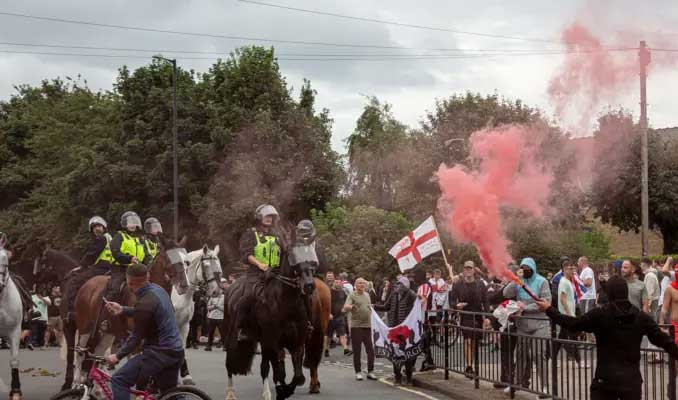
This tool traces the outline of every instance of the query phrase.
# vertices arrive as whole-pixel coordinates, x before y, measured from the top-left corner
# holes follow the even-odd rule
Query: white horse
[[[9,258],[7,250],[4,247],[5,239],[0,236],[0,337],[7,337],[10,347],[10,353],[11,383],[10,400],[16,400],[21,399],[22,394],[20,389],[19,368],[19,361],[18,357],[23,313],[22,301],[18,290],[15,284],[9,275]]]
[[[207,296],[212,296],[216,293],[221,290],[220,284],[220,280],[222,273],[221,265],[218,257],[219,249],[218,245],[212,250],[206,245],[201,249],[188,253],[189,266],[184,270],[187,275],[188,287],[180,292],[173,286],[171,297],[182,343],[185,343],[188,335],[190,322],[194,313],[194,308],[193,295],[198,286],[203,283],[207,283]],[[186,360],[185,359],[181,370],[182,384],[193,385],[194,381],[189,372]]]

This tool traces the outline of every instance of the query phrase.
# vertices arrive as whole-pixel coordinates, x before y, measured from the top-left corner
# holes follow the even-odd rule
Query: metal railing
[[[513,323],[504,332],[484,328],[483,323],[484,318],[493,319],[493,314],[446,310],[429,312],[427,316],[426,332],[434,365],[444,370],[445,380],[449,379],[449,373],[461,374],[473,381],[476,389],[480,388],[480,381],[491,382],[497,389],[504,389],[513,399],[516,391],[523,391],[536,394],[543,398],[589,400],[590,388],[596,365],[596,343],[573,340],[572,334],[562,330],[546,318],[514,317],[513,321],[530,319],[539,321],[544,327],[532,335],[518,334]],[[642,391],[644,400],[664,399],[676,400],[675,359],[663,350],[652,347],[642,346],[640,368],[643,379]],[[674,326],[663,326],[673,338]]]

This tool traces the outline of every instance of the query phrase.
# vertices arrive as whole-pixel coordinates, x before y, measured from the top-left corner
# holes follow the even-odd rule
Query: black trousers
[[[207,347],[211,347],[213,343],[214,335],[217,328],[221,327],[221,325],[223,321],[223,319],[209,319],[208,317],[208,338]],[[223,343],[225,342],[225,338],[223,333],[220,328],[221,340],[222,344]]]
[[[612,388],[603,386],[595,382],[592,383],[590,388],[591,400],[641,400],[642,392],[641,384],[634,385],[635,387],[624,390],[620,390],[618,387]]]
[[[372,372],[374,369],[374,363],[375,355],[372,338],[371,328],[364,328],[356,327],[351,329],[352,344],[354,367],[356,373],[361,373],[361,358],[362,346],[364,346],[366,351],[367,356],[368,372]]]
[[[126,267],[124,266],[115,265],[111,267],[111,276],[109,284],[104,295],[108,301],[114,301],[119,302],[120,298],[120,289],[124,281],[125,283]]]
[[[400,379],[402,376],[402,371],[404,366],[406,376],[409,381],[412,377],[414,366],[416,362],[416,358],[411,360],[410,360],[401,364],[395,365],[397,364],[393,364],[394,374],[396,378],[396,379]]]
[[[201,326],[200,322],[195,322],[191,321],[189,324],[189,333],[188,333],[186,346],[187,348],[198,344],[198,330]]]
[[[500,354],[501,376],[501,382],[508,383],[512,382],[516,367],[515,362],[515,351],[518,340],[517,336],[510,336],[509,334],[515,334],[515,327],[511,325],[500,335]]]
[[[557,357],[561,347],[565,347],[567,353],[571,357],[578,363],[580,362],[580,355],[576,345],[574,344],[564,344],[559,342],[555,342],[553,348],[554,346],[554,357],[558,358]],[[567,329],[561,327],[559,332],[558,339],[567,340],[575,340],[577,337],[577,333]]]

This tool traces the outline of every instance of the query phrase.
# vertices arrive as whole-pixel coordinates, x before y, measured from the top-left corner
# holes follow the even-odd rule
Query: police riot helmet
[[[316,230],[313,224],[310,220],[305,219],[300,221],[297,226],[295,231],[296,237],[296,241],[301,244],[306,245],[313,243],[316,237]]]
[[[96,225],[101,225],[106,231],[107,229],[107,224],[105,220],[102,217],[98,216],[94,216],[90,218],[88,225],[89,231],[91,232]]]
[[[161,224],[157,218],[153,217],[150,217],[145,220],[144,225],[144,230],[146,234],[157,235],[163,233],[163,232]]]
[[[255,219],[258,223],[262,222],[264,217],[270,215],[274,217],[274,220],[280,217],[275,207],[269,204],[262,204],[256,208],[255,213]]]
[[[131,227],[135,227],[138,229],[142,229],[141,220],[137,213],[131,211],[127,211],[121,215],[121,227],[124,229],[128,229]]]

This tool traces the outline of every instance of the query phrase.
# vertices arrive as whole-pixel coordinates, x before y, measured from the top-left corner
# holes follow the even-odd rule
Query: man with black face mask
[[[593,333],[596,338],[597,366],[590,390],[592,400],[601,400],[616,399],[622,400],[641,399],[642,379],[639,366],[640,360],[640,349],[643,336],[647,336],[651,343],[665,350],[674,357],[678,357],[678,348],[671,337],[661,331],[659,327],[650,316],[637,309],[628,301],[628,287],[625,280],[617,276],[612,276],[606,286],[609,302],[601,307],[592,309],[583,316],[573,317],[562,315],[546,298],[536,303],[543,312],[556,323],[567,329]]]

